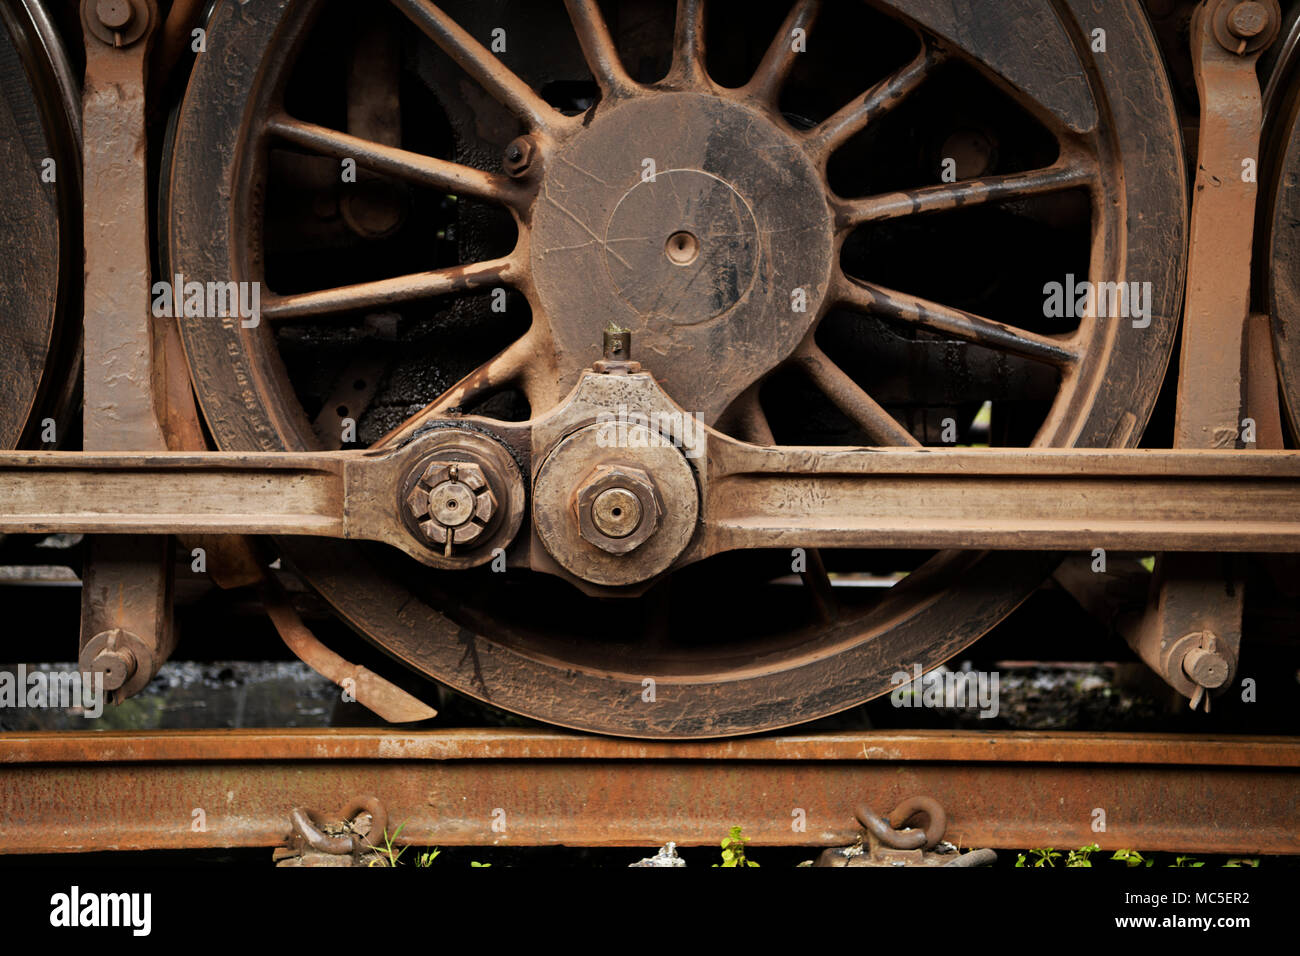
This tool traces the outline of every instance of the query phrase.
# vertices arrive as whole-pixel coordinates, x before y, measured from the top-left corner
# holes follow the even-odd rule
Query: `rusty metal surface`
[[[367,668],[351,663],[322,644],[305,624],[283,591],[273,579],[267,579],[263,589],[263,604],[280,637],[295,655],[318,673],[340,686],[352,698],[390,723],[407,723],[433,718],[437,711]]]
[[[134,537],[113,534],[98,536],[91,543],[82,580],[80,667],[87,672],[105,672],[105,688],[113,691],[115,702],[132,695],[145,687],[175,648],[177,637],[172,616],[173,575],[172,539],[164,534]]]
[[[1098,123],[1098,108],[1082,74],[1083,66],[1058,13],[1050,6],[1027,0],[1003,0],[995,5],[985,5],[971,0],[955,3],[945,0],[891,0],[890,6],[959,46],[986,51],[984,62],[1015,87],[1022,90],[1052,113],[1059,123],[1078,133],[1090,131]],[[1034,43],[988,42],[993,38],[1004,38],[1008,36],[1034,37]]]
[[[945,866],[970,867],[990,864],[996,861],[996,854],[986,849],[963,854],[952,843],[942,842],[947,826],[947,814],[941,804],[932,797],[919,795],[904,799],[886,816],[877,815],[867,804],[859,805],[854,814],[865,830],[854,846],[826,849],[813,865],[821,867],[906,866]],[[906,826],[915,819],[923,825],[924,829],[913,829]]]
[[[708,492],[704,552],[734,547],[768,545],[939,547],[1085,548],[1202,550],[1186,546],[1206,532],[1219,543],[1203,550],[1255,551],[1295,513],[1295,492],[1279,484],[1272,495],[1261,471],[1234,490],[1235,505],[1222,498],[1208,472],[1244,459],[1233,456],[1166,452],[1032,451],[1019,452],[935,451],[786,450],[771,454],[745,449],[736,453],[733,473],[724,464]],[[1252,517],[1237,513],[1247,523],[1219,524],[1214,517],[1228,507],[1241,507],[1256,494],[1268,499]],[[1148,468],[1170,480],[1149,485],[1137,473]],[[950,469],[954,478],[941,489],[931,476]],[[1050,491],[1039,479],[1054,471]],[[1186,480],[1201,470],[1207,483]],[[905,462],[908,474],[890,474]],[[1179,479],[1166,466],[1182,471]],[[1274,460],[1279,466],[1291,456]]]
[[[1201,105],[1196,184],[1192,207],[1188,289],[1184,310],[1174,438],[1174,448],[1238,448],[1249,384],[1243,371],[1254,368],[1255,393],[1260,393],[1258,346],[1247,349],[1256,180],[1243,172],[1243,158],[1260,156],[1262,105],[1256,66],[1260,53],[1277,34],[1281,14],[1276,0],[1265,3],[1207,0],[1198,7],[1191,23],[1191,54]],[[1211,556],[1162,556],[1151,598],[1141,620],[1124,635],[1139,656],[1196,708],[1210,709],[1212,694],[1228,684],[1235,672],[1241,638],[1245,580],[1229,563]],[[1260,407],[1266,439],[1281,443],[1270,408]]]
[[[1254,442],[1246,442],[1247,436],[1243,434],[1243,441],[1250,447],[1262,449],[1279,449],[1285,447],[1284,429],[1279,398],[1279,381],[1271,328],[1272,324],[1269,315],[1253,313],[1247,321],[1245,340],[1246,359],[1245,368],[1244,406],[1246,417],[1252,420],[1255,427]]]
[[[1174,447],[1236,448],[1242,417],[1242,369],[1250,293],[1250,265],[1257,186],[1255,178],[1243,175],[1242,158],[1259,157],[1262,109],[1259,82],[1255,69],[1260,47],[1236,52],[1225,48],[1221,21],[1239,6],[1270,10],[1274,27],[1280,16],[1276,0],[1263,4],[1239,4],[1232,0],[1210,0],[1199,7],[1192,28],[1192,56],[1201,103],[1196,182],[1192,208],[1187,298],[1184,308]]]
[[[1209,712],[1212,694],[1228,687],[1236,669],[1242,636],[1242,616],[1245,600],[1245,579],[1232,555],[1163,555],[1158,560],[1150,599],[1141,619],[1130,628],[1122,628],[1123,636],[1144,661],[1173,688],[1190,700],[1193,709],[1203,706]]]
[[[88,32],[86,39],[87,69],[83,102],[86,249],[85,324],[85,442],[88,449],[161,449],[167,447],[160,425],[162,403],[159,380],[153,371],[161,344],[152,320],[144,91],[149,36],[121,49],[107,44]],[[157,11],[150,2],[143,23],[146,30],[156,27]],[[94,2],[83,3],[83,18],[95,19]]]
[[[63,316],[80,283],[78,219],[80,198],[76,129],[78,112],[64,51],[42,9],[24,1],[5,5],[0,15],[0,163],[9,171],[0,211],[0,316],[0,448],[18,447],[21,438],[52,446],[39,414],[61,383],[60,369],[52,366],[51,349],[57,354]],[[55,415],[60,430],[68,424],[61,413]],[[73,328],[64,333],[76,340]]]
[[[788,546],[1090,550],[1094,547],[1199,551],[1293,551],[1300,547],[1300,453],[1263,451],[1245,457],[1221,451],[976,449],[955,450],[762,448],[714,439],[700,527],[696,527],[688,465],[668,541],[674,557],[694,537],[681,565],[725,550]],[[433,566],[466,568],[492,559],[479,547],[463,558],[443,555],[444,545],[424,540],[404,524],[399,488],[402,475],[419,475],[457,433],[442,429],[395,452],[241,453],[0,453],[0,529],[5,532],[287,534],[381,541]],[[567,543],[591,556],[574,568],[601,584],[633,583],[668,567],[657,550],[641,565],[641,549],[615,555],[582,539],[576,510],[565,502],[547,520],[568,528]],[[581,487],[592,464],[585,458],[555,490],[538,481],[543,507]],[[646,462],[645,450],[684,458],[671,446],[617,451],[631,462]],[[1001,504],[1014,497],[1016,517],[999,518]],[[544,554],[534,551],[534,566],[547,571]],[[510,534],[487,543],[510,544]]]
[[[81,11],[87,61],[83,97],[83,144],[85,273],[83,448],[92,449],[167,449],[165,423],[174,417],[169,410],[178,394],[188,398],[184,377],[176,374],[174,364],[180,356],[173,332],[171,353],[173,373],[167,376],[168,334],[151,318],[145,85],[151,41],[160,23],[154,0],[127,0],[113,5],[83,0]],[[129,539],[107,536],[92,540],[87,550],[83,581],[79,661],[83,670],[104,672],[117,700],[139,691],[164,663],[176,643],[171,617],[172,573],[170,537]]]
[[[1013,733],[858,733],[760,738],[714,743],[626,742],[543,731],[438,731],[419,733],[332,731],[5,734],[0,739],[0,847],[8,853],[161,847],[274,846],[285,841],[292,807],[344,806],[360,792],[382,799],[391,826],[404,825],[402,840],[419,845],[658,845],[669,838],[681,845],[711,845],[739,822],[756,845],[826,846],[851,843],[859,831],[852,808],[864,802],[887,807],[918,793],[930,795],[948,811],[947,840],[962,846],[1017,847],[1091,843],[1156,851],[1294,853],[1300,850],[1300,813],[1295,796],[1300,766],[1300,740],[1279,738]],[[1098,807],[1107,811],[1104,839],[1090,829]],[[206,831],[191,828],[194,808],[205,809]],[[794,809],[805,810],[806,830],[790,826]]]
[[[1293,435],[1300,435],[1300,230],[1295,227],[1300,220],[1300,138],[1300,95],[1291,92],[1284,104],[1287,108],[1277,118],[1276,136],[1281,140],[1276,152],[1275,186],[1272,206],[1266,210],[1269,242],[1261,251],[1267,255],[1262,272],[1265,276],[1267,303],[1271,316],[1270,325],[1285,412]]]

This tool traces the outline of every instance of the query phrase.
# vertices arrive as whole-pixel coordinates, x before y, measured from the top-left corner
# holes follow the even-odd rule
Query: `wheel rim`
[[[773,323],[777,346],[726,365],[726,387],[709,380],[710,363],[664,362],[669,393],[741,438],[770,442],[758,381],[775,369],[796,370],[826,393],[843,418],[879,445],[918,441],[829,358],[813,330],[843,304],[956,338],[997,345],[1062,371],[1057,398],[1034,435],[1035,444],[1129,445],[1137,441],[1168,358],[1174,308],[1181,291],[1182,177],[1170,172],[1136,183],[1144,164],[1177,170],[1178,141],[1172,122],[1141,142],[1127,135],[1151,121],[1126,103],[1088,137],[1060,128],[1058,161],[985,188],[1045,193],[1089,183],[1094,200],[1089,276],[1156,279],[1150,327],[1084,320],[1070,341],[996,323],[843,273],[844,245],[859,224],[891,220],[917,202],[937,210],[955,201],[951,189],[846,201],[826,189],[825,212],[799,220],[806,260],[760,248],[777,217],[745,188],[745,162],[720,170],[667,160],[669,176],[583,197],[615,236],[638,242],[617,216],[620,203],[647,200],[630,224],[659,214],[658,231],[635,252],[652,266],[655,282],[623,282],[599,261],[651,348],[673,356],[733,342],[737,332],[721,335],[760,275],[775,293],[744,319],[757,322],[797,286],[812,300],[799,322]],[[931,558],[868,610],[723,647],[581,642],[564,633],[539,634],[499,614],[503,582],[489,574],[434,577],[381,553],[340,543],[285,543],[285,554],[346,619],[394,656],[464,692],[511,710],[580,729],[649,736],[711,736],[778,727],[828,714],[889,690],[891,673],[915,662],[928,669],[958,652],[1013,609],[1051,568],[1049,556],[949,554]],[[528,295],[533,324],[512,344],[382,439],[396,441],[431,418],[510,386],[522,386],[534,413],[561,399],[575,371],[594,357],[589,340],[602,309],[581,301],[566,323],[550,322],[584,262],[546,262],[541,253],[568,246],[558,204],[537,203],[558,156],[580,170],[609,157],[609,148],[590,147],[595,160],[575,152],[620,128],[664,127],[664,104],[677,97],[679,113],[763,116],[762,153],[802,147],[808,166],[788,176],[797,205],[814,177],[825,183],[826,160],[880,104],[921,83],[945,48],[923,32],[914,55],[857,109],[847,107],[803,131],[784,121],[775,92],[791,65],[773,44],[750,84],[739,90],[714,87],[699,59],[700,6],[682,3],[671,69],[659,85],[639,84],[625,74],[591,4],[570,4],[584,54],[604,98],[591,115],[564,117],[522,83],[498,76],[450,19],[428,4],[401,4],[426,31],[461,57],[463,67],[534,124],[521,129],[547,157],[535,186],[488,171],[422,161],[405,175],[508,202],[520,236],[511,255],[421,279],[424,294],[517,284]],[[307,41],[318,4],[284,4],[234,20],[219,9],[209,31],[219,51],[262,50],[252,63],[195,72],[171,155],[168,251],[172,269],[193,278],[262,278],[254,216],[245,209],[266,183],[265,142],[286,142],[337,157],[359,144],[289,118],[283,107],[284,76],[261,61],[290,62]],[[221,446],[272,449],[316,444],[268,328],[305,315],[393,303],[396,283],[338,292],[268,296],[261,329],[181,320],[205,414]],[[737,276],[734,299],[686,301],[688,321],[673,321],[652,293],[678,269],[669,242],[682,231],[706,241],[689,263],[752,263],[747,287]],[[1157,115],[1173,115],[1162,76],[1139,56],[1096,77],[1094,95],[1103,104],[1130,84],[1148,82]],[[655,197],[672,185],[711,212],[700,226]],[[740,246],[712,259],[706,238],[730,227]],[[371,149],[370,164],[392,173],[394,155]],[[813,5],[797,4],[782,29],[806,21]],[[708,596],[709,584],[689,581],[678,589]],[[692,115],[678,137],[689,140],[700,119]],[[654,707],[645,698],[646,678],[655,681]],[[1144,26],[1134,42],[1152,46]]]
[[[11,181],[0,204],[0,311],[4,319],[4,348],[0,363],[3,398],[0,402],[0,448],[52,444],[50,422],[61,435],[76,407],[79,328],[64,328],[66,314],[76,314],[80,280],[80,223],[81,203],[79,127],[80,106],[75,81],[56,31],[39,4],[25,2],[6,6],[0,12],[0,84],[7,102],[0,123],[6,168],[11,169]]]
[[[1271,191],[1272,205],[1266,208],[1268,215],[1269,254],[1265,261],[1274,350],[1284,408],[1293,435],[1300,436],[1300,287],[1296,266],[1300,261],[1300,243],[1295,235],[1294,225],[1300,218],[1300,204],[1296,197],[1296,186],[1300,178],[1300,97],[1292,92],[1275,128],[1277,170]]]

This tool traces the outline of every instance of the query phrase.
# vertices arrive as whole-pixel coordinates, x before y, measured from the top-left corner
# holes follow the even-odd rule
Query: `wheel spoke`
[[[837,297],[838,303],[884,318],[921,327],[989,348],[1061,367],[1072,365],[1078,361],[1080,355],[1070,343],[1053,337],[1033,333],[958,309],[847,277],[842,277]]]
[[[898,106],[929,76],[945,57],[944,51],[926,42],[919,53],[910,63],[872,87],[862,96],[851,102],[807,133],[809,150],[816,156],[825,159],[854,135]]]
[[[536,347],[531,333],[527,333],[466,376],[432,402],[374,444],[376,448],[399,443],[430,421],[516,383],[525,375],[529,361],[535,357]]]
[[[1069,160],[1042,169],[928,186],[920,188],[837,202],[837,222],[841,229],[851,229],[863,224],[970,207],[1016,198],[1022,198],[1071,189],[1092,182],[1094,174],[1090,167],[1076,160]]]
[[[491,95],[527,124],[542,131],[552,133],[566,124],[566,118],[542,99],[533,89],[438,7],[427,0],[391,0],[399,9]]]
[[[820,549],[808,548],[805,555],[807,565],[805,570],[799,573],[803,584],[807,589],[817,616],[823,624],[831,622],[836,618],[838,605],[834,595],[833,588],[821,554]]]
[[[586,62],[602,92],[606,96],[624,95],[637,86],[627,73],[620,58],[607,25],[596,0],[565,0],[565,4],[581,46]]]
[[[677,0],[672,67],[667,78],[672,85],[705,86],[709,84],[705,62],[704,10],[705,0]]]
[[[870,439],[884,445],[920,446],[920,442],[829,358],[810,338],[796,352],[793,358],[829,400],[864,431]]]
[[[745,89],[752,96],[776,107],[781,89],[799,54],[794,49],[792,38],[795,28],[808,32],[820,9],[821,0],[797,0]]]
[[[514,205],[522,203],[522,192],[514,181],[507,177],[375,142],[282,115],[268,120],[267,131],[282,140],[320,154],[340,159],[351,158],[365,168],[416,184],[452,193]]]
[[[761,383],[756,383],[748,389],[737,399],[735,421],[745,440],[755,444],[773,446],[776,442],[769,423],[761,405],[759,393]]]
[[[816,617],[823,623],[828,623],[836,617],[837,607],[831,583],[819,549],[805,549],[805,569],[799,572],[803,584],[807,589]],[[774,446],[776,441],[762,407],[760,395],[760,382],[745,391],[737,400],[736,422],[745,439],[755,444]]]
[[[401,302],[469,291],[495,285],[512,283],[516,264],[511,257],[387,279],[306,293],[266,297],[262,307],[262,316],[274,323],[367,308],[382,308]]]

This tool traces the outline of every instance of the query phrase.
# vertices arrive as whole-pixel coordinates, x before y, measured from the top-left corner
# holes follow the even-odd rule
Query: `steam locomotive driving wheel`
[[[196,390],[213,436],[225,450],[390,446],[467,415],[507,421],[538,419],[560,404],[599,354],[603,329],[631,329],[639,358],[678,405],[736,439],[764,445],[1136,445],[1169,359],[1183,274],[1185,188],[1178,128],[1157,49],[1138,3],[1000,2],[977,24],[940,2],[781,2],[437,3],[397,0],[391,6],[283,0],[256,4],[217,3],[170,141],[162,188],[165,273],[199,281],[260,283],[261,322],[187,314],[179,318]],[[510,549],[510,568],[430,569],[381,546],[277,540],[284,558],[355,628],[400,661],[464,693],[517,713],[581,730],[646,737],[722,736],[782,727],[839,711],[889,691],[891,673],[948,660],[1012,611],[1050,572],[1051,555],[753,551],[715,556],[617,596],[522,566],[527,529]],[[1132,315],[1074,308],[1077,287],[1124,282]]]

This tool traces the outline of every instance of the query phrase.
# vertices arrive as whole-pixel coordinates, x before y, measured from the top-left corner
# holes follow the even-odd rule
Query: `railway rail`
[[[949,816],[945,839],[960,847],[1016,848],[1088,844],[1197,853],[1300,854],[1300,738],[1068,733],[884,732],[776,736],[717,742],[632,742],[536,730],[441,730],[414,732],[343,730],[7,734],[0,738],[0,838],[7,853],[285,846],[291,834],[290,813],[306,806],[335,821],[339,810],[371,794],[386,808],[389,833],[401,826],[401,842],[419,846],[610,846],[711,845],[738,823],[757,845],[820,847],[852,844],[862,834],[853,813],[862,804],[882,813],[917,793],[937,799]]]

